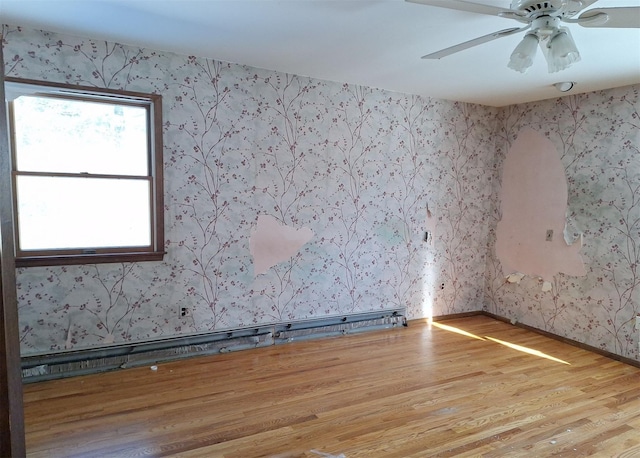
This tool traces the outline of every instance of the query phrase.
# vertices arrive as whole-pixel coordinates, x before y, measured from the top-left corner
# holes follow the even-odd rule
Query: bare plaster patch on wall
[[[269,268],[289,259],[295,255],[305,244],[311,240],[314,234],[311,229],[304,227],[300,229],[293,228],[286,226],[280,224],[277,219],[269,215],[259,215],[256,227],[252,232],[250,240],[250,251],[254,261],[254,273],[256,276],[267,272]]]
[[[547,282],[552,281],[554,275],[561,272],[569,275],[578,276],[586,275],[584,264],[579,254],[582,245],[580,237],[577,243],[568,246],[564,236],[568,195],[568,186],[564,168],[559,154],[553,144],[541,134],[529,128],[524,128],[519,134],[508,153],[504,163],[502,185],[500,198],[502,218],[497,227],[496,254],[502,266],[503,274],[507,276],[516,272],[535,277],[540,277]]]

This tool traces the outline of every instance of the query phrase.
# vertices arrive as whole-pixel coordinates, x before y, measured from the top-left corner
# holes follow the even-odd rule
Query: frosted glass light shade
[[[581,57],[573,40],[566,30],[561,29],[556,35],[552,37],[548,46],[550,51],[547,53],[548,69],[550,73],[557,72],[565,69],[574,63],[580,61]]]
[[[518,72],[525,73],[526,71],[533,63],[539,41],[537,36],[535,34],[529,33],[523,39],[514,50],[511,55],[508,67]]]

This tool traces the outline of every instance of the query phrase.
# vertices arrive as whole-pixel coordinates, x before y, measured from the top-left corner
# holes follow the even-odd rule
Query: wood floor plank
[[[640,373],[639,369],[482,315],[446,321],[443,326],[415,323],[406,328],[302,342],[160,364],[155,372],[146,367],[28,385],[24,389],[27,448],[30,457],[114,457],[163,456],[242,458],[253,457],[320,457],[319,453],[356,457],[505,456],[640,456]]]

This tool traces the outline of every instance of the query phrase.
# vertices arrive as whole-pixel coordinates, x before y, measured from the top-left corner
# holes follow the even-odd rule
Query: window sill
[[[16,267],[30,267],[47,266],[70,265],[98,264],[107,263],[128,263],[150,261],[162,261],[166,252],[139,252],[135,253],[92,254],[69,255],[49,256],[16,257],[15,261]]]

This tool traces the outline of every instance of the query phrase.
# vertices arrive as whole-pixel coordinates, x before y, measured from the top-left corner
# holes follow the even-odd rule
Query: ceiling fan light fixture
[[[546,55],[549,73],[553,73],[566,69],[574,63],[580,61],[581,58],[574,41],[566,28],[560,28],[557,33],[550,38],[548,45],[548,51]]]
[[[538,37],[533,33],[527,33],[522,40],[514,50],[510,57],[508,67],[518,72],[525,73],[529,67],[531,67],[536,53],[539,41]]]
[[[445,48],[422,57],[424,59],[438,59],[513,34],[528,31],[511,55],[507,67],[524,74],[532,66],[538,44],[547,62],[549,73],[560,72],[582,59],[568,28],[561,27],[561,23],[574,24],[590,28],[599,27],[633,29],[640,28],[640,6],[596,8],[585,10],[598,0],[511,0],[509,7],[489,5],[479,0],[405,0],[414,3],[418,3],[430,6],[466,12],[483,14],[515,20],[526,25],[501,30]]]

